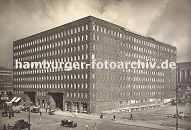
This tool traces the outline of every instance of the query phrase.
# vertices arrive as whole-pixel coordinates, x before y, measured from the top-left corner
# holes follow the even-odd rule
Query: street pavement
[[[39,113],[31,113],[31,130],[68,130],[72,129],[75,130],[154,130],[154,128],[150,128],[142,126],[131,125],[123,124],[113,121],[109,121],[106,119],[98,119],[94,120],[81,118],[76,117],[72,117],[57,115],[49,115],[45,113],[42,114],[41,119]],[[0,128],[3,130],[3,125],[6,124],[13,124],[16,120],[21,119],[28,121],[28,112],[22,112],[17,114],[16,115],[16,116],[10,119],[7,117],[3,117],[0,119],[1,125],[0,123],[1,127]],[[72,120],[78,123],[78,126],[75,128],[69,128],[60,126],[61,122],[61,119],[66,119],[64,118]]]
[[[44,111],[46,110],[41,109],[42,113],[41,119],[39,113],[31,113],[31,130],[84,130],[175,130],[175,120],[176,119],[165,116],[161,116],[163,110],[163,115],[173,111],[171,107],[166,107],[158,109],[155,109],[154,113],[152,110],[144,112],[138,113],[134,113],[134,120],[129,120],[128,117],[130,116],[123,114],[125,113],[116,115],[116,120],[113,120],[113,115],[104,115],[104,119],[100,119],[98,115],[91,115],[78,113],[76,116],[75,113],[74,113],[58,111],[55,112],[56,115],[47,115],[49,114]],[[0,120],[0,130],[2,129],[3,130],[3,125],[6,124],[13,124],[16,120],[21,119],[28,121],[29,113],[27,112],[23,112],[16,114],[16,116],[10,119],[7,117],[1,117]],[[78,124],[79,125],[75,128],[69,128],[60,126],[62,118],[63,119],[68,119],[72,120]],[[188,122],[181,123],[184,121],[180,120],[179,119],[180,125],[179,124],[180,128],[179,130],[191,130],[188,128],[191,128]],[[164,112],[166,111],[167,113]]]

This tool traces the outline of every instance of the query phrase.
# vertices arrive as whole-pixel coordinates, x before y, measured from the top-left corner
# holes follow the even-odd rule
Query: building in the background
[[[188,90],[191,86],[191,84],[188,83],[191,77],[191,62],[184,62],[180,63],[177,63],[177,82],[181,84],[183,85],[181,85],[183,89],[187,89],[188,87]]]
[[[12,87],[13,81],[13,69],[11,68],[0,67],[0,98],[1,102],[0,103],[1,103],[8,100],[12,97],[12,89],[13,85]]]
[[[190,94],[191,90],[191,62],[183,62],[181,63],[177,63],[177,82],[180,88],[179,97],[182,98],[181,102],[190,102],[191,104],[191,92]]]
[[[52,108],[57,107],[65,111],[74,110],[78,110],[78,112],[97,113],[106,110],[129,106],[151,104],[166,101],[175,97],[176,77],[176,71],[168,69],[115,69],[94,69],[90,68],[79,70],[64,71],[62,68],[58,69],[16,69],[14,65],[14,93],[21,96],[26,105],[30,105],[29,101],[38,106]],[[124,61],[135,61],[139,59],[144,62],[148,60],[157,63],[157,65],[166,60],[176,62],[176,48],[158,41],[152,38],[143,36],[111,23],[91,16],[45,31],[13,42],[13,50],[14,64],[16,60],[23,62],[25,61],[30,62],[34,61],[36,62],[46,60],[58,62],[72,62],[76,61],[89,63],[93,60],[100,61],[111,61],[115,62]]]

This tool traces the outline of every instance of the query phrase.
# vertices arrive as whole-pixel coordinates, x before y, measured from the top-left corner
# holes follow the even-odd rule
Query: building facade
[[[9,100],[10,96],[11,98],[12,93],[13,85],[12,86],[13,82],[13,72],[12,68],[10,68],[0,67],[0,100],[4,102],[5,101]]]
[[[89,67],[84,69],[66,71],[62,68],[54,69],[19,69],[14,66],[14,93],[23,97],[25,105],[30,105],[29,101],[36,105],[41,107],[54,109],[57,107],[65,111],[73,110],[74,111],[90,113],[100,113],[101,111],[124,107],[135,104],[145,104],[164,101],[164,100],[174,98],[175,94],[174,90],[176,86],[176,70],[155,68],[155,69],[103,69],[94,68]],[[78,20],[37,34],[13,42],[13,55],[15,64],[17,60],[20,62],[39,62],[45,59],[49,61],[60,62],[85,62],[89,64],[94,60],[98,61],[120,62],[141,60],[142,61],[148,61],[156,62],[157,65],[166,60],[170,62],[176,62],[176,48],[167,44],[155,40],[155,39],[137,34],[117,25],[91,16],[89,16]]]
[[[191,90],[191,62],[184,62],[180,63],[177,63],[177,82],[179,86],[179,93],[178,93],[180,100],[181,98],[180,102],[183,103],[187,103],[189,102],[190,104],[191,100],[191,92],[190,94]]]
[[[191,62],[183,62],[181,63],[177,63],[177,69],[178,67],[177,72],[177,82],[181,84],[184,84],[182,83],[186,84],[186,83],[191,77]],[[188,85],[183,85],[181,86],[185,89],[188,89],[186,88],[191,86]]]

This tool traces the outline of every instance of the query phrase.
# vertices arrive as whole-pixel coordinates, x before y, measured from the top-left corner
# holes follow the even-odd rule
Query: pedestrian
[[[4,124],[4,126],[3,130],[6,130],[6,124]]]
[[[130,120],[134,119],[133,118],[132,111],[130,114]]]
[[[114,114],[113,119],[116,120],[116,116]]]
[[[101,113],[100,118],[103,118],[103,113]]]
[[[46,112],[47,114],[47,109],[49,108],[46,108]]]
[[[9,119],[11,119],[11,114],[9,112]]]
[[[40,119],[41,121],[42,112],[40,110]]]

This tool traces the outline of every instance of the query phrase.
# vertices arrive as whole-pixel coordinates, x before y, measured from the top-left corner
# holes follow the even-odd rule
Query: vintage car
[[[55,111],[54,110],[50,110],[52,111],[49,111],[49,115],[55,115]]]
[[[24,111],[29,111],[29,107],[22,107],[21,110]]]
[[[2,111],[2,117],[4,117],[8,116],[8,112],[6,111]]]
[[[40,108],[38,107],[33,107],[31,111],[33,113],[39,113],[40,112]]]
[[[61,120],[61,126],[68,127],[77,127],[77,123],[72,122],[74,121],[63,119],[65,120]]]
[[[180,114],[179,113],[179,118],[183,120],[191,120],[191,113],[183,112]]]
[[[2,112],[2,117],[7,117],[8,116],[13,117],[15,114],[16,113],[12,110],[5,110],[3,111]]]
[[[15,124],[10,125],[9,128],[12,129],[17,129],[15,130],[19,129],[23,129],[31,127],[31,124],[30,124],[22,119],[20,120],[15,121]]]

